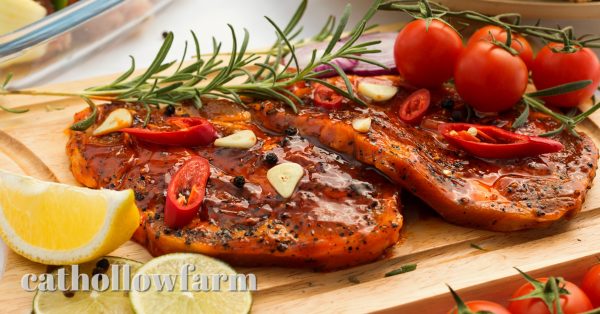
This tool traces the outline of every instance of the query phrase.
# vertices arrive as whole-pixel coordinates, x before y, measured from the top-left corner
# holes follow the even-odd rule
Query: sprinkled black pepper
[[[245,184],[245,178],[242,176],[237,176],[233,178],[232,183],[237,187],[242,189]]]
[[[165,112],[164,112],[166,116],[173,116],[171,115],[175,114],[175,107],[172,105],[170,104],[165,108]]]
[[[279,243],[277,246],[277,250],[280,252],[284,252],[288,249],[288,245],[284,243]]]
[[[293,127],[289,127],[285,130],[285,134],[289,136],[291,136],[296,135],[298,131],[297,128]]]
[[[104,270],[108,270],[109,266],[109,262],[106,258],[102,258],[96,263],[96,267]]]
[[[274,165],[278,162],[278,158],[276,154],[271,152],[270,152],[265,155],[265,160],[268,164],[273,165]]]
[[[75,293],[73,291],[69,290],[65,291],[64,290],[63,294],[66,298],[70,298],[74,297]]]

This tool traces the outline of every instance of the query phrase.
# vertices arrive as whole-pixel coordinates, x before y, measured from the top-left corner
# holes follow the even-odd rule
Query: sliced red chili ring
[[[316,106],[322,107],[329,110],[340,109],[342,106],[343,97],[336,92],[332,89],[328,87],[321,84],[317,84],[314,90],[313,95],[313,99]]]
[[[438,128],[439,131],[449,143],[464,150],[469,153],[478,157],[496,159],[506,159],[536,156],[547,153],[551,153],[561,151],[564,147],[560,142],[546,138],[534,136],[529,136],[512,132],[493,126],[489,126],[460,123],[443,123]]]
[[[142,141],[163,145],[178,146],[186,147],[203,146],[210,144],[218,137],[216,130],[210,122],[202,118],[196,117],[174,117],[166,119],[166,122],[180,129],[172,131],[165,131],[136,128],[125,128],[120,131],[131,135]]]
[[[167,189],[167,196],[164,214],[164,220],[166,225],[171,228],[180,228],[190,223],[198,215],[198,211],[204,197],[207,181],[210,175],[210,166],[209,161],[199,156],[195,156],[185,162],[172,177]]]
[[[399,111],[399,118],[404,122],[413,125],[420,123],[420,122],[427,111],[430,105],[430,92],[426,89],[419,89],[411,94],[404,100],[400,106]]]

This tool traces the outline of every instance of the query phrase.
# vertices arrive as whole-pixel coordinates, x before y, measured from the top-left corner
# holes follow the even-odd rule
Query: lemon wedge
[[[134,201],[134,194],[132,190],[121,191],[97,190],[41,181],[33,178],[14,174],[0,170],[0,235],[9,247],[17,253],[33,261],[54,265],[74,264],[87,262],[111,252],[128,240],[139,225],[140,217]]]
[[[104,274],[109,280],[105,291],[98,291],[91,289],[91,291],[74,291],[70,290],[71,279],[71,267],[64,267],[65,271],[67,286],[70,289],[66,291],[42,291],[38,290],[33,301],[33,309],[36,314],[71,314],[75,313],[98,314],[110,314],[108,313],[121,314],[134,313],[129,299],[128,292],[122,288],[126,285],[125,280],[130,282],[133,275],[142,264],[136,261],[118,257],[113,257],[107,256],[79,266],[78,274],[86,274],[91,279],[95,273]],[[58,284],[60,277],[56,269],[51,275],[55,278],[54,282]],[[82,279],[80,281],[79,285],[83,285]],[[117,276],[118,281],[112,279]],[[128,274],[130,278],[125,278]],[[117,272],[113,273],[114,268]]]
[[[248,285],[243,290],[240,278],[246,280],[244,275],[236,275],[235,271],[226,264],[216,259],[198,254],[188,253],[175,253],[161,256],[150,261],[138,269],[134,276],[150,276],[158,274],[174,278],[174,290],[159,289],[155,279],[150,280],[150,287],[146,291],[132,290],[130,294],[131,303],[135,312],[139,314],[152,313],[174,314],[185,313],[249,313],[252,303],[251,293],[247,290],[252,286]],[[182,268],[193,266],[187,274],[188,284],[182,284]],[[229,278],[220,280],[217,287],[213,278],[215,275]],[[238,283],[236,289],[230,289],[231,279]],[[201,278],[207,279],[206,287],[202,288]]]

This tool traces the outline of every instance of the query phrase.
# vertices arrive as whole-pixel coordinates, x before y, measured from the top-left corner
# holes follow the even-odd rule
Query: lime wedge
[[[123,291],[125,271],[124,265],[128,265],[130,270],[128,281],[142,264],[136,261],[117,257],[104,257],[92,262],[80,265],[79,270],[79,274],[87,274],[91,280],[93,273],[102,273],[107,275],[109,279],[109,286],[107,290],[102,292],[92,290],[93,286],[90,287],[91,291],[62,291],[46,292],[38,290],[33,300],[33,309],[35,314],[69,314],[80,313],[93,314],[97,313],[118,314],[134,313],[128,296],[128,292]],[[118,281],[113,281],[113,265],[119,267],[118,287],[122,290],[112,291]],[[71,266],[65,266],[66,279],[67,287],[71,288]],[[58,283],[58,270],[54,270],[51,275],[55,278],[54,282]],[[82,280],[79,285],[83,286]]]
[[[213,258],[198,254],[186,253],[175,253],[161,256],[152,260],[139,268],[134,277],[151,278],[149,289],[143,292],[133,288],[130,294],[130,299],[136,313],[140,314],[151,313],[236,313],[249,313],[252,303],[251,293],[246,288],[245,291],[240,283],[233,290],[230,285],[232,280],[214,280],[216,275],[231,279],[236,275],[235,271],[226,264]],[[181,290],[186,286],[182,282],[184,268],[189,270],[186,292]],[[170,291],[164,283],[168,277],[173,278],[174,288]],[[155,279],[158,274],[163,278],[163,289],[159,289],[159,284]],[[237,278],[247,278],[240,274]],[[192,264],[195,269],[189,269]]]

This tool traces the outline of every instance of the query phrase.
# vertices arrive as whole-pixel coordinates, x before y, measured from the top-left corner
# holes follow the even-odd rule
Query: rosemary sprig
[[[521,15],[514,13],[507,13],[494,16],[489,16],[472,10],[453,11],[442,5],[426,0],[392,0],[384,2],[379,8],[380,10],[391,11],[401,11],[416,16],[422,14],[423,3],[426,3],[431,9],[430,13],[438,17],[450,18],[456,18],[465,21],[471,21],[499,26],[510,31],[535,37],[545,41],[564,43],[566,49],[570,49],[574,46],[579,46],[596,48],[600,48],[600,36],[595,36],[585,35],[575,39],[573,28],[569,26],[564,28],[554,28],[537,25],[521,25]]]
[[[550,116],[561,123],[561,127],[546,133],[540,135],[543,136],[552,136],[560,133],[565,129],[575,136],[579,138],[579,134],[575,130],[575,126],[584,120],[600,108],[600,102],[596,103],[586,111],[576,115],[576,108],[571,113],[566,115],[552,110],[544,105],[544,101],[538,98],[564,94],[586,87],[593,81],[585,80],[565,84],[546,89],[528,93],[524,95],[522,99],[524,106],[524,108],[521,114],[514,122],[512,126],[513,128],[517,128],[525,124],[529,115],[530,108]]]
[[[301,103],[300,99],[285,88],[302,81],[316,82],[331,87],[341,95],[358,104],[365,104],[354,92],[345,73],[331,61],[335,59],[348,57],[366,59],[364,55],[377,52],[371,47],[380,42],[355,43],[365,31],[367,23],[378,9],[382,0],[376,0],[350,32],[347,41],[340,47],[335,45],[345,32],[352,8],[348,4],[336,25],[335,18],[330,18],[321,32],[314,37],[317,40],[330,40],[327,49],[320,55],[314,50],[310,62],[302,68],[298,63],[293,41],[303,29],[297,26],[306,8],[307,0],[303,0],[287,25],[283,29],[270,19],[266,18],[276,31],[277,39],[266,59],[261,60],[261,55],[248,52],[249,34],[245,29],[241,42],[232,26],[228,25],[231,31],[233,49],[225,61],[220,58],[221,44],[213,38],[213,52],[208,56],[202,55],[196,34],[192,31],[192,35],[196,57],[187,67],[183,62],[187,52],[186,48],[180,61],[165,61],[173,42],[173,33],[168,34],[150,66],[140,76],[132,77],[135,72],[135,60],[131,56],[131,67],[111,83],[102,86],[92,87],[80,92],[62,92],[27,90],[0,90],[0,95],[33,95],[74,96],[91,99],[142,103],[146,108],[146,123],[149,119],[151,110],[163,104],[178,105],[186,101],[192,101],[197,108],[202,107],[202,97],[225,98],[244,106],[243,96],[255,99],[274,99],[283,102],[296,112],[296,103]],[[345,89],[334,86],[320,78],[324,71],[314,71],[319,65],[328,65],[343,79],[346,84]],[[287,64],[281,64],[284,54],[289,54]],[[82,123],[75,127],[80,130],[88,124]],[[252,66],[259,68],[254,73],[248,69]],[[378,61],[368,60],[376,65]]]

